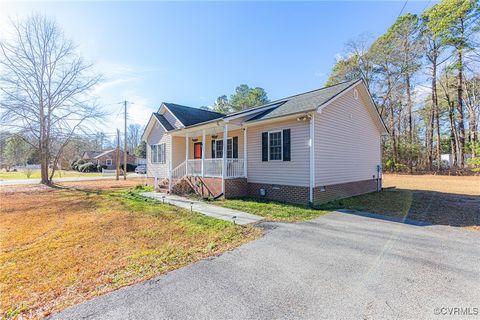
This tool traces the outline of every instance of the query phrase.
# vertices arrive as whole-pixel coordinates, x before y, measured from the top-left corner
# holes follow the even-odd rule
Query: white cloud
[[[153,68],[146,66],[137,66],[125,64],[120,64],[108,62],[102,62],[96,65],[96,66],[103,75],[105,80],[96,87],[94,91],[109,114],[103,122],[99,126],[101,129],[109,132],[114,131],[118,128],[123,131],[124,121],[123,104],[120,102],[126,100],[130,102],[127,108],[128,118],[127,123],[137,123],[141,125],[145,125],[151,115],[158,107],[155,103],[142,94],[142,90],[145,86],[145,81],[148,81],[148,73],[158,71],[158,68]]]

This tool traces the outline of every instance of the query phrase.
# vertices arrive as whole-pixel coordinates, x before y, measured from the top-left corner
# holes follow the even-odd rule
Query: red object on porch
[[[201,159],[202,157],[202,143],[200,142],[194,144],[194,159]]]

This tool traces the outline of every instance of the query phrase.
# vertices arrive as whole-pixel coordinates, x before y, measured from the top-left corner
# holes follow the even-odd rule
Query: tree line
[[[480,13],[479,4],[474,0],[444,0],[427,9],[419,15],[408,13],[400,16],[386,32],[375,40],[365,34],[346,43],[344,56],[337,60],[327,81],[328,86],[347,80],[358,78],[364,79],[376,103],[380,114],[389,132],[389,137],[384,143],[384,161],[387,169],[424,170],[442,169],[441,154],[451,154],[453,166],[462,168],[467,165],[466,157],[478,157],[480,150],[478,138],[478,127],[480,110],[480,75],[479,71],[480,55],[479,17]]]

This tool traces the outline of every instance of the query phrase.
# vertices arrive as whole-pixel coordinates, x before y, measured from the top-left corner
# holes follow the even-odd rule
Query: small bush
[[[75,161],[72,167],[73,171],[74,170],[80,171],[80,166],[84,164],[85,164],[85,160],[81,159],[77,159],[79,160]]]
[[[102,169],[106,169],[109,168],[105,165],[99,165],[101,164],[97,165],[97,170],[98,172],[102,172]]]
[[[97,171],[97,166],[94,164],[90,162],[89,163],[85,163],[78,166],[78,171],[83,172],[93,172]]]
[[[25,175],[26,175],[27,179],[31,179],[30,178],[33,172],[33,170],[28,168],[24,170],[23,171]]]
[[[78,158],[74,160],[70,163],[70,168],[74,170],[76,170],[77,162],[81,159],[79,158]]]

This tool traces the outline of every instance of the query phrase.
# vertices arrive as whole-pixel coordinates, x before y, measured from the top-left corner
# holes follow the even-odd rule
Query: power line
[[[398,19],[402,14],[408,2],[408,0],[406,0],[397,18]]]

